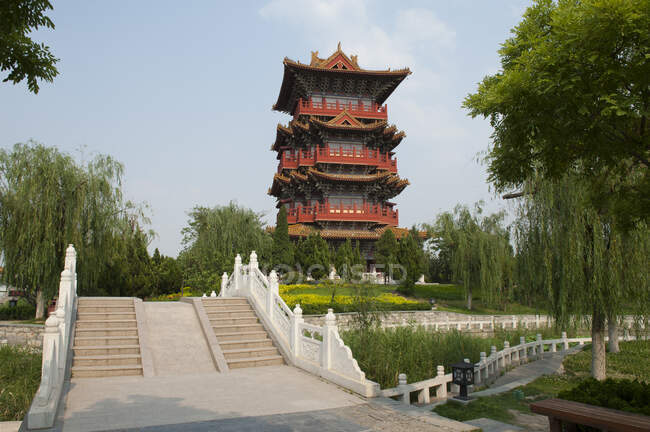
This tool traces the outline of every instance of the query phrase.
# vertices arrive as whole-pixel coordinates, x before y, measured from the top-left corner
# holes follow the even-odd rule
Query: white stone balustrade
[[[431,392],[432,388],[435,392],[435,397],[439,399],[447,398],[448,391],[447,388],[448,384],[452,382],[452,373],[444,374],[444,366],[437,366],[437,373],[436,377],[422,381],[413,383],[407,383],[407,375],[402,373],[398,375],[398,387],[381,390],[381,396],[394,398],[399,397],[404,404],[409,405],[412,393],[416,392],[418,403],[422,404],[426,404],[430,403]]]
[[[256,253],[252,251],[248,264],[243,264],[239,254],[235,259],[233,273],[229,278],[225,272],[222,277],[220,297],[247,297],[255,309],[260,319],[277,343],[286,360],[294,365],[367,397],[377,396],[380,391],[378,384],[366,379],[365,374],[359,367],[350,350],[340,337],[336,323],[336,317],[330,308],[322,326],[305,324],[299,304],[291,311],[279,294],[279,286],[277,274],[273,271],[267,276],[260,271]]]
[[[56,311],[47,318],[43,338],[42,371],[41,383],[26,417],[27,426],[31,429],[49,428],[53,426],[62,391],[68,359],[70,355],[70,343],[76,315],[77,286],[76,263],[76,252],[73,245],[69,245],[66,251],[64,269],[61,274]]]

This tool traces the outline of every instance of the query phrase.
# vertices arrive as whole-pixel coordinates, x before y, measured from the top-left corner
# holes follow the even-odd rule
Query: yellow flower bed
[[[328,308],[332,308],[336,312],[355,312],[357,300],[354,296],[346,295],[335,295],[333,299],[331,295],[327,295],[307,293],[296,293],[294,292],[307,289],[312,290],[316,287],[312,285],[280,285],[279,290],[281,296],[290,308],[294,308],[296,304],[300,304],[304,314],[319,314],[326,313]],[[430,309],[430,305],[425,302],[410,300],[391,293],[381,293],[380,295],[371,297],[377,308],[383,310],[425,310]]]

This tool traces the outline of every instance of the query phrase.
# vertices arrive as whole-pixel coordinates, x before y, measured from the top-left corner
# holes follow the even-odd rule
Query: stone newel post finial
[[[235,258],[235,266],[240,266],[242,261],[241,258],[240,254],[237,254]]]
[[[271,270],[270,274],[269,275],[269,279],[271,283],[276,283],[278,282],[278,278],[277,274],[275,270]]]
[[[333,309],[329,308],[328,311],[327,315],[325,317],[325,324],[326,326],[331,327],[336,325],[336,317],[333,312]]]
[[[252,268],[258,268],[258,266],[257,255],[255,251],[252,251],[250,255],[250,258],[249,263]]]
[[[293,312],[296,317],[301,317],[303,312],[300,306],[300,304],[296,304],[294,308]]]
[[[216,293],[213,289],[210,295],[211,298],[213,298],[217,297]]]

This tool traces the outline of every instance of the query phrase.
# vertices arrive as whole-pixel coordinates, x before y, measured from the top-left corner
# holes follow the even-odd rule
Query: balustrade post
[[[238,253],[235,258],[233,284],[234,282],[234,295],[241,295],[240,292],[242,281],[242,262],[241,257]]]
[[[504,341],[504,356],[503,360],[504,364],[504,368],[506,368],[510,366],[512,362],[509,341]]]
[[[538,315],[536,315],[535,320],[536,329],[537,329],[541,326],[539,325],[540,323],[540,316]]]
[[[526,341],[524,336],[520,336],[520,346],[522,350],[519,357],[520,363],[526,363],[527,361],[527,348],[525,347]]]
[[[407,378],[406,374],[400,373],[398,376],[398,387],[402,392],[402,402],[406,405],[410,405],[410,394],[408,390],[406,389],[407,383]]]
[[[491,353],[490,355],[493,359],[492,363],[493,365],[493,372],[495,376],[498,374],[499,366],[497,350],[496,346],[491,346]]]
[[[293,315],[291,318],[291,338],[290,345],[292,354],[294,359],[298,358],[300,354],[300,336],[301,338],[300,330],[300,326],[304,321],[302,314],[302,309],[300,308],[300,304],[296,304],[296,305],[293,311]]]
[[[257,259],[257,255],[255,251],[253,250],[250,255],[249,262],[249,269],[251,270],[260,268],[259,267],[258,261]]]
[[[226,295],[226,291],[228,279],[228,276],[226,272],[225,271],[222,275],[221,283],[221,287],[219,295],[219,297],[225,297]]]
[[[333,343],[334,335],[336,331],[336,318],[333,313],[333,309],[328,309],[328,313],[325,317],[325,323],[322,329],[323,337],[321,355],[321,367],[326,370],[329,370],[331,367],[331,351]]]
[[[279,296],[279,289],[277,273],[273,269],[269,275],[269,288],[266,293],[267,299],[266,305],[267,309],[267,312],[270,322],[273,322],[274,306],[276,296]]]
[[[480,371],[484,371],[480,373],[480,382],[482,383],[486,381],[488,377],[489,372],[487,368],[486,356],[486,352],[480,352],[480,362],[479,360],[480,366]]]
[[[514,314],[512,317],[512,328],[515,329],[517,328],[517,324],[516,317]]]
[[[568,350],[569,348],[569,343],[567,338],[567,334],[566,332],[562,332],[561,334],[563,346],[563,350]]]
[[[436,389],[436,397],[439,398],[446,398],[447,396],[447,384],[445,383],[441,383]],[[437,368],[437,377],[441,379],[442,380],[443,379],[445,374],[444,367],[445,366],[438,365]]]
[[[538,359],[542,359],[543,358],[544,348],[542,337],[542,335],[537,333],[536,338],[538,349],[537,355]]]

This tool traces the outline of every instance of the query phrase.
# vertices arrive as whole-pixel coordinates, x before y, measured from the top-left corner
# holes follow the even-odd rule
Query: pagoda
[[[279,124],[272,150],[277,152],[278,168],[268,193],[277,198],[277,207],[286,206],[287,210],[290,236],[295,240],[317,230],[333,249],[349,238],[359,242],[369,268],[374,268],[373,244],[387,228],[393,231],[398,239],[409,231],[398,227],[398,211],[390,200],[397,196],[410,183],[398,175],[395,149],[406,135],[388,122],[386,100],[402,81],[411,73],[409,69],[391,70],[369,70],[360,68],[356,55],[348,56],[342,50],[339,42],[336,52],[324,59],[319,57],[317,52],[312,52],[310,65],[285,58],[283,79],[279,95],[273,109],[294,116],[286,126]]]

